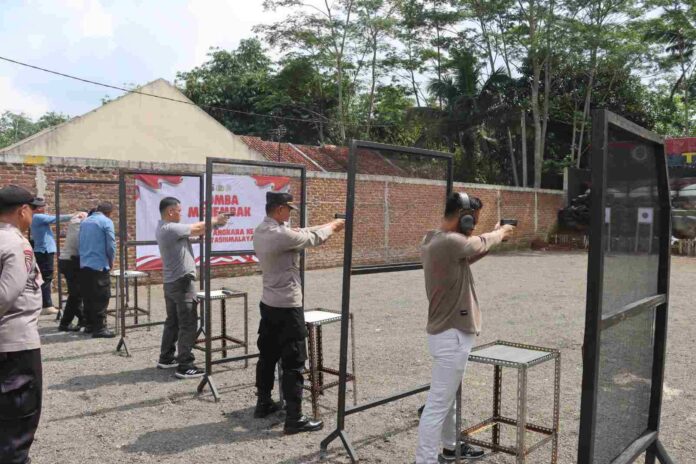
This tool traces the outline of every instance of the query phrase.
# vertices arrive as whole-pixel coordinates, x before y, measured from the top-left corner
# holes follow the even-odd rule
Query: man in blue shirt
[[[43,283],[41,287],[42,295],[42,314],[56,314],[58,311],[53,305],[51,294],[51,288],[54,270],[54,258],[56,250],[56,244],[51,226],[56,223],[57,216],[45,213],[45,206],[34,207],[34,214],[31,226],[31,237],[33,241],[34,253],[43,278]],[[66,222],[70,220],[73,215],[61,215],[60,222]]]
[[[110,218],[113,211],[113,205],[109,202],[102,202],[97,207],[96,212],[82,222],[79,235],[79,247],[80,263],[79,282],[83,297],[84,315],[87,325],[85,332],[91,332],[93,338],[112,338],[116,335],[106,328],[106,312],[110,297],[110,279],[109,270],[113,268],[116,246],[114,224]]]

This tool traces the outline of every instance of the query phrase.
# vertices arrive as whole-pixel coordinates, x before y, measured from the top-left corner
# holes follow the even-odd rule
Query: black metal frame
[[[422,269],[422,263],[408,263],[389,265],[370,265],[352,266],[353,236],[358,149],[363,149],[395,152],[446,160],[447,164],[446,194],[444,200],[453,190],[453,160],[451,154],[430,150],[397,146],[357,140],[353,140],[350,147],[346,202],[346,217],[343,274],[341,334],[340,343],[339,384],[336,429],[329,434],[321,443],[320,448],[322,457],[326,455],[329,444],[336,438],[340,438],[352,462],[357,462],[357,455],[345,430],[345,420],[346,416],[360,412],[429,390],[430,384],[423,385],[376,400],[348,408],[346,406],[346,390],[348,374],[348,355],[351,279],[352,275]],[[461,449],[457,446],[457,453]]]
[[[61,185],[82,185],[86,184],[93,185],[118,185],[118,181],[114,180],[99,180],[77,179],[57,179],[54,184],[54,195],[56,218],[56,259],[59,264],[60,259],[61,223],[60,217],[61,213],[60,201],[61,201],[60,189]],[[57,270],[58,307],[59,311],[56,318],[57,321],[62,317],[63,311],[63,303],[62,280],[59,267]]]
[[[119,169],[119,239],[120,243],[119,254],[119,266],[120,276],[118,283],[119,300],[117,304],[121,323],[120,339],[115,350],[119,353],[123,347],[127,356],[130,356],[126,342],[126,335],[127,329],[131,329],[163,325],[164,321],[141,323],[126,324],[126,309],[127,302],[126,289],[127,285],[125,274],[128,264],[128,250],[130,246],[147,245],[157,245],[156,241],[128,240],[128,226],[127,215],[128,211],[126,178],[130,176],[145,175],[192,177],[199,179],[199,220],[202,220],[203,210],[203,174],[184,171],[170,171],[139,169]],[[199,241],[200,257],[203,251],[203,243]]]
[[[601,331],[629,315],[656,309],[655,323],[653,371],[648,426],[647,430],[618,456],[611,464],[631,463],[646,452],[646,464],[654,464],[656,457],[663,464],[673,463],[658,439],[661,410],[667,331],[670,262],[671,213],[667,167],[664,152],[664,142],[661,137],[607,110],[594,110],[593,114],[592,137],[592,210],[587,285],[587,299],[583,362],[581,417],[579,436],[578,464],[589,464],[593,462],[597,412],[597,402]],[[610,126],[614,126],[656,145],[656,162],[660,208],[659,223],[659,239],[658,295],[627,305],[617,313],[604,317],[602,313],[602,301],[604,274],[604,257],[607,239],[604,229],[607,181],[608,138]]]
[[[212,365],[247,360],[260,356],[256,353],[239,355],[212,360],[211,329],[211,258],[225,256],[255,255],[254,250],[242,251],[212,251],[212,230],[213,178],[215,165],[293,170],[300,171],[301,190],[300,199],[301,208],[299,213],[300,217],[300,227],[306,227],[306,166],[297,164],[249,160],[238,160],[226,158],[206,157],[205,184],[205,228],[204,251],[202,255],[201,264],[202,275],[201,284],[205,293],[204,303],[205,345],[205,374],[197,388],[197,393],[201,394],[208,384],[216,401],[220,400],[219,392],[212,378]],[[305,254],[302,250],[300,262],[300,273],[304,299],[305,264]]]

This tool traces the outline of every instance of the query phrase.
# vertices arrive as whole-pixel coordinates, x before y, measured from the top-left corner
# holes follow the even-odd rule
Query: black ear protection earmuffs
[[[461,233],[469,234],[474,228],[476,223],[475,217],[472,215],[464,212],[460,215],[459,222],[459,228]],[[471,202],[467,193],[458,193],[461,203],[461,207],[463,211],[467,211],[471,210]]]

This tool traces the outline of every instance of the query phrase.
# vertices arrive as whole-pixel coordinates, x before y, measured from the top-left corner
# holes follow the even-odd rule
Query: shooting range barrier
[[[205,219],[206,223],[204,245],[201,262],[203,291],[198,294],[202,307],[204,324],[202,346],[198,345],[205,353],[205,374],[197,388],[197,393],[202,393],[207,385],[210,389],[216,402],[220,399],[220,394],[213,379],[213,365],[242,361],[248,366],[248,360],[259,356],[259,353],[248,353],[248,308],[247,293],[228,288],[212,289],[212,267],[215,258],[240,257],[250,258],[255,256],[252,243],[248,242],[249,246],[241,250],[213,249],[213,218],[218,214],[213,212],[216,202],[214,197],[217,193],[215,179],[217,175],[256,175],[257,182],[274,182],[274,176],[290,176],[288,185],[299,183],[300,196],[299,207],[299,227],[306,227],[306,171],[304,166],[295,164],[238,160],[208,157],[206,161],[205,184]],[[226,327],[226,299],[244,298],[244,334],[243,339],[228,336]],[[220,300],[220,310],[222,329],[221,335],[213,335],[212,318],[213,302]],[[300,259],[300,274],[304,292],[305,270],[305,255],[303,250]],[[243,348],[245,354],[227,357],[227,350]],[[223,355],[217,359],[212,359],[215,352],[219,352]],[[220,347],[213,347],[213,342],[220,342]],[[280,381],[281,375],[279,362],[278,371]],[[234,221],[234,214],[230,219]]]
[[[62,186],[107,186],[112,185],[116,186],[120,183],[115,180],[99,180],[77,179],[57,179],[54,184],[54,192],[56,220],[56,257],[58,264],[60,261],[61,239],[61,222],[60,217],[64,200],[62,196]],[[55,320],[60,320],[63,313],[63,304],[65,303],[62,280],[62,276],[59,269],[56,269],[57,279],[58,305],[59,311]],[[82,207],[90,205],[95,207],[99,201],[105,200],[105,198],[89,198],[89,200],[83,199],[77,200]],[[107,316],[114,316],[116,330],[118,330],[119,322],[116,309],[107,309]],[[77,210],[72,208],[71,213]],[[118,196],[118,192],[114,196]]]
[[[131,264],[135,267],[135,263],[129,263],[128,252],[131,247],[147,245],[158,245],[154,237],[143,240],[132,239],[136,229],[136,221],[128,221],[128,201],[134,200],[137,187],[134,180],[132,186],[128,186],[128,179],[139,176],[156,176],[156,178],[177,177],[190,177],[198,179],[199,187],[199,219],[202,220],[203,204],[203,174],[190,172],[129,169],[120,169],[119,174],[119,231],[118,235],[120,244],[119,251],[119,269],[113,271],[112,276],[116,276],[117,312],[120,323],[120,338],[116,348],[117,353],[123,349],[126,355],[130,356],[126,342],[127,332],[134,329],[163,325],[164,321],[151,322],[150,294],[151,295],[149,276],[145,273],[130,268]],[[147,279],[147,286],[148,302],[146,308],[139,307],[137,297],[139,279]],[[129,305],[129,293],[128,289],[131,282],[133,286],[134,306]],[[159,216],[159,211],[152,211],[151,214]],[[147,322],[139,321],[142,316],[146,318]],[[198,244],[202,251],[202,242]]]
[[[423,203],[426,211],[433,212],[439,218],[444,208],[447,196],[453,191],[453,160],[450,154],[429,150],[381,144],[356,140],[351,143],[349,156],[344,254],[339,365],[339,385],[336,427],[320,444],[321,454],[325,456],[329,445],[336,437],[340,439],[352,462],[357,462],[358,457],[345,430],[346,417],[426,391],[430,388],[429,384],[419,386],[365,403],[346,407],[346,395],[348,374],[348,350],[352,276],[386,272],[396,272],[423,268],[418,257],[419,244],[425,231],[433,226],[432,219],[425,214],[420,217],[407,212]],[[379,164],[387,164],[402,172],[408,172],[411,177],[431,179],[433,187],[432,197],[411,198],[406,191],[389,191],[390,196],[405,207],[406,211],[388,212],[384,204],[372,204],[366,199],[356,202],[356,196],[360,194],[369,195],[369,191],[357,178],[358,174],[369,174],[371,167]],[[362,240],[365,227],[376,227],[388,229],[382,244],[366,243]],[[403,233],[405,228],[412,236],[407,237],[391,235]],[[355,264],[353,256],[354,247],[360,250]],[[360,214],[366,215],[367,222],[360,221]],[[356,215],[356,204],[361,213]],[[439,197],[439,208],[433,201],[437,202]],[[456,429],[461,430],[460,421]],[[457,445],[457,455],[461,451]],[[461,405],[457,402],[458,411]]]
[[[646,452],[646,464],[654,464],[657,457],[662,464],[672,463],[659,438],[667,332],[670,262],[671,216],[670,194],[663,138],[606,110],[593,111],[592,137],[592,202],[582,389],[578,464],[620,464],[633,462]]]

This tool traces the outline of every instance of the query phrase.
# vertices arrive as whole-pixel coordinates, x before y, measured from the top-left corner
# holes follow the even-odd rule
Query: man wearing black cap
[[[304,381],[302,373],[307,357],[306,343],[307,331],[305,325],[303,307],[303,295],[299,269],[300,251],[306,248],[321,245],[334,233],[344,229],[344,220],[338,219],[323,225],[304,229],[292,229],[287,226],[291,211],[295,209],[292,194],[268,192],[266,196],[266,219],[255,229],[253,241],[255,253],[259,260],[263,276],[263,295],[260,303],[261,319],[257,344],[260,352],[256,373],[257,401],[254,417],[259,418],[266,417],[280,408],[272,399],[275,366],[280,359],[283,370],[282,385],[287,412],[284,430],[286,434],[318,430],[323,427],[323,422],[311,420],[302,414],[302,394]]]
[[[39,335],[37,321],[42,308],[41,285],[43,281],[31,245],[24,235],[32,224],[32,209],[42,204],[30,192],[20,187],[11,185],[0,189],[0,426],[0,463],[29,463],[28,455],[40,417],[41,406],[42,372]]]

